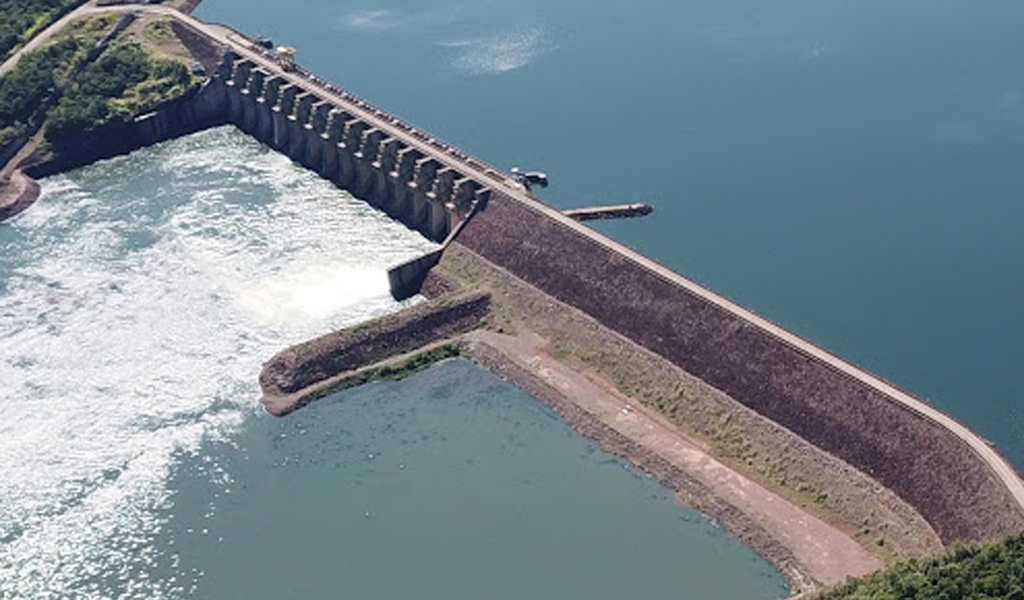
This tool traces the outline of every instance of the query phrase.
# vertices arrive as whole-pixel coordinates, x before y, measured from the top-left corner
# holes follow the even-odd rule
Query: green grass
[[[146,40],[151,42],[158,43],[172,42],[178,39],[171,27],[170,20],[166,19],[158,19],[147,23],[143,29],[143,35]]]
[[[462,355],[457,343],[449,343],[417,354],[396,363],[384,365],[378,368],[372,369],[361,376],[361,381],[357,385],[379,380],[390,381],[399,381],[411,375],[424,370],[436,363],[449,358],[453,358]]]

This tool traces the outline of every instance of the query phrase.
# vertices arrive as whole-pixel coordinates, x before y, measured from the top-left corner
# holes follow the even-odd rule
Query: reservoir
[[[702,598],[777,598],[787,591],[777,571],[701,515],[674,503],[671,493],[625,467],[576,435],[538,402],[465,360],[450,361],[399,383],[372,385],[331,397],[282,420],[263,414],[256,380],[261,362],[289,343],[401,308],[388,294],[385,268],[431,249],[434,245],[232,128],[217,128],[44,180],[40,202],[0,229],[0,339],[4,339],[0,381],[0,596],[13,599],[190,598],[416,598],[558,596],[611,598],[689,593]]]

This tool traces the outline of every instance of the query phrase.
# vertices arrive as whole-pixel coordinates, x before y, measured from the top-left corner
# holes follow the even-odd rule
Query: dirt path
[[[883,567],[884,563],[844,533],[734,471],[715,459],[658,415],[632,403],[606,382],[584,373],[557,360],[545,350],[543,341],[529,334],[510,336],[482,330],[467,334],[466,339],[471,348],[482,346],[498,352],[504,358],[558,391],[562,397],[648,452],[654,453],[695,479],[715,496],[748,517],[789,552],[802,571],[818,582],[829,584],[843,581],[846,577],[867,574]]]

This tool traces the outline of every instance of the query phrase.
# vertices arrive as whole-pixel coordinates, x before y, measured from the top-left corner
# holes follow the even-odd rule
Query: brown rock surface
[[[23,211],[38,199],[40,192],[39,184],[34,180],[19,170],[15,170],[7,180],[0,179],[0,223]]]

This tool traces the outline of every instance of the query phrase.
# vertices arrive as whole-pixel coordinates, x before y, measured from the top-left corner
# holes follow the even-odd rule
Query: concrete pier
[[[575,209],[563,210],[562,214],[577,221],[629,218],[643,216],[653,213],[653,207],[649,204],[635,203],[629,204],[591,207]]]

